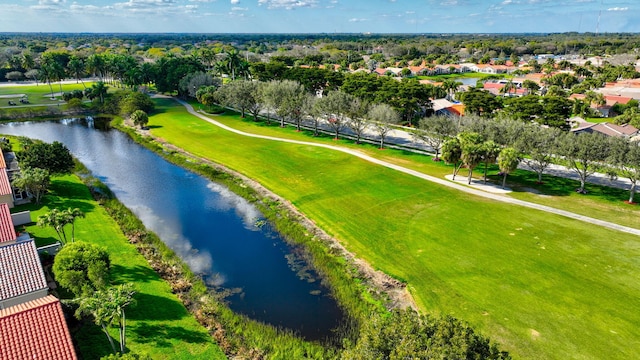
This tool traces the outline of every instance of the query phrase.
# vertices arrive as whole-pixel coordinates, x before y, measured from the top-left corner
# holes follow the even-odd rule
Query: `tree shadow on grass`
[[[62,180],[55,180],[51,182],[51,187],[48,194],[44,196],[43,203],[51,209],[56,208],[58,209],[77,208],[86,213],[90,212],[94,209],[94,205],[91,203],[92,199],[88,189],[84,184]]]
[[[136,301],[136,305],[127,312],[127,317],[131,319],[142,320],[153,320],[157,321],[166,320],[178,320],[188,315],[187,310],[180,301],[174,298],[170,298],[144,293],[136,293],[134,297]]]
[[[160,279],[156,272],[151,268],[139,265],[131,266],[125,266],[117,264],[112,264],[110,272],[113,279],[117,279],[117,283],[130,283],[128,282],[136,283],[145,282],[156,281]]]
[[[88,317],[80,321],[76,320],[73,316],[69,316],[67,321],[68,321],[71,334],[78,354],[81,358],[88,359],[99,359],[112,353],[107,337],[99,326],[94,324]]]
[[[182,327],[163,324],[152,324],[145,322],[141,322],[130,328],[132,335],[136,337],[136,342],[141,343],[153,343],[154,347],[169,348],[174,346],[170,340],[189,343],[205,343],[211,340],[207,333],[189,330]]]

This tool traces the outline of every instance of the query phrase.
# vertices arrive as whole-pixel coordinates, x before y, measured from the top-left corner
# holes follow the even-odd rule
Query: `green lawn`
[[[62,101],[61,92],[59,83],[52,83],[51,89],[47,83],[39,83],[39,85],[0,86],[0,107],[4,107],[8,106],[8,101],[13,100],[18,106],[13,106],[10,108],[18,108],[22,105],[19,101],[22,95],[27,95],[30,105],[57,105],[59,101]],[[69,92],[75,90],[84,90],[82,83],[64,83],[62,86],[62,92]],[[52,88],[55,100],[51,100],[51,90]],[[85,83],[85,86],[90,87],[92,83]],[[10,97],[6,96],[13,95]]]
[[[157,275],[144,259],[122,234],[117,225],[108,215],[92,198],[86,186],[75,175],[53,178],[51,191],[45,198],[42,205],[27,205],[15,210],[31,209],[33,220],[53,208],[65,209],[69,207],[80,208],[87,216],[76,221],[76,239],[94,243],[106,247],[112,260],[112,282],[116,284],[130,282],[135,284],[137,305],[127,311],[127,345],[130,350],[139,353],[147,353],[154,359],[221,359],[226,358],[206,330],[188,312],[171,290],[170,286]],[[85,326],[79,330],[72,328],[72,333],[77,344],[80,355],[86,359],[97,359],[109,353],[110,347],[104,333],[96,326]],[[39,246],[57,240],[55,232],[50,228],[43,228],[33,225],[26,228],[35,237]],[[117,339],[117,329],[113,328],[110,333]]]
[[[420,308],[428,312],[447,313],[468,321],[518,358],[632,358],[640,349],[640,247],[636,237],[541,212],[474,197],[369,163],[342,153],[313,147],[247,138],[227,132],[187,114],[185,110],[169,102],[161,101],[159,113],[149,119],[152,133],[195,154],[220,162],[257,180],[268,188],[288,199],[326,231],[340,239],[348,249],[383,271],[407,282]],[[397,162],[413,167],[440,168],[443,174],[449,171],[446,166],[430,164],[417,155],[401,157]],[[394,151],[378,151],[379,157],[393,157]],[[263,127],[255,127],[256,132],[276,130]],[[240,126],[254,126],[249,123],[236,122]]]
[[[532,172],[518,170],[509,175],[506,184],[515,191],[507,195],[522,200],[550,206],[588,216],[640,229],[640,206],[626,204],[624,201],[629,199],[629,191],[587,184],[588,195],[578,194],[574,190],[579,187],[579,182],[573,180],[544,175],[543,180],[544,184],[536,184],[537,176]],[[386,149],[382,151],[378,150],[376,145],[356,145],[353,140],[344,140],[334,141],[332,135],[326,135],[319,137],[312,137],[312,132],[308,131],[298,132],[291,126],[282,129],[274,123],[270,126],[262,122],[255,122],[249,117],[242,119],[238,116],[215,116],[216,120],[242,131],[264,135],[288,138],[303,141],[310,141],[352,148],[371,156],[434,176],[442,177],[452,173],[452,165],[447,165],[442,162],[433,162],[430,157],[403,150]],[[502,179],[498,174],[499,170],[496,166],[491,166],[489,172],[489,179],[501,185]],[[479,168],[474,173],[475,177],[480,177],[483,170]],[[460,175],[467,176],[466,170],[462,169]],[[196,110],[199,105],[195,104]]]

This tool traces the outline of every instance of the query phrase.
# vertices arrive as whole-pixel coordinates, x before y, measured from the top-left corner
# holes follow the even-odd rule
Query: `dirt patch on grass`
[[[335,256],[343,257],[356,266],[361,276],[367,283],[371,291],[388,299],[387,308],[411,308],[417,310],[417,305],[404,283],[374,268],[365,261],[356,257],[343,246],[338,239],[332,237],[322,230],[311,220],[305,216],[290,202],[265,188],[258,182],[215,162],[194,155],[165,141],[164,139],[153,136],[148,130],[143,130],[133,127],[139,134],[149,137],[161,144],[165,149],[177,152],[197,161],[208,165],[219,171],[230,174],[242,180],[244,184],[252,188],[261,196],[278,202],[302,224],[309,234],[313,234],[315,238],[322,242],[332,249],[339,251]],[[133,124],[127,123],[128,127]]]

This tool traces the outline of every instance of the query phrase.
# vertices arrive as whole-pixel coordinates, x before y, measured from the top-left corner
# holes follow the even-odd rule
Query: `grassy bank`
[[[640,250],[637,245],[637,237],[604,229],[561,217],[473,197],[365,162],[344,154],[314,147],[247,138],[227,132],[189,115],[180,107],[168,101],[159,101],[160,113],[151,117],[151,133],[196,155],[222,163],[258,181],[269,189],[289,200],[327,232],[341,239],[348,249],[377,268],[407,282],[421,309],[437,313],[447,313],[468,321],[518,358],[630,358],[640,349],[640,315],[634,310],[640,307]],[[394,162],[418,168],[433,168],[443,174],[450,169],[440,164],[432,164],[418,155],[405,154]],[[396,156],[392,150],[377,151],[381,158]],[[261,131],[276,131],[270,128],[255,127]]]
[[[88,189],[78,177],[74,176],[55,177],[52,181],[50,193],[46,195],[41,205],[31,204],[17,207],[15,211],[30,209],[34,220],[54,208],[78,208],[86,214],[86,218],[76,220],[76,240],[90,242],[106,248],[112,260],[111,280],[115,284],[131,282],[135,285],[137,305],[127,310],[127,345],[130,350],[137,353],[146,353],[154,359],[191,359],[196,358],[219,359],[225,358],[224,354],[208,333],[184,307],[167,282],[163,281],[145,259],[127,239],[123,234],[118,225],[110,216],[92,197]],[[77,322],[71,321],[70,327],[79,355],[86,359],[97,359],[110,353],[111,349],[107,340],[101,329],[90,321]],[[35,237],[38,245],[54,242],[58,239],[53,229],[30,225],[25,229]],[[117,339],[117,329],[113,328],[110,333]]]

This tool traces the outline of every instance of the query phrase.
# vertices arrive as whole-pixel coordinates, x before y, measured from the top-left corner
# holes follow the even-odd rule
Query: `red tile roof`
[[[56,360],[77,359],[60,304],[58,299],[52,296],[46,297],[8,308],[0,311],[0,360],[20,360],[47,359]]]
[[[33,240],[29,240],[22,242],[0,247],[0,300],[4,300],[36,291],[45,289],[48,287],[35,244]]]
[[[2,150],[0,150],[0,168],[6,168],[6,164]]]
[[[614,105],[617,103],[622,104],[626,104],[631,100],[634,98],[629,97],[614,95],[604,95],[604,97],[608,105]]]
[[[8,175],[5,167],[1,168],[0,169],[0,195],[7,195],[12,194],[12,188],[8,178]]]
[[[5,242],[14,241],[17,237],[15,232],[8,205],[5,203],[0,203],[0,245]]]

